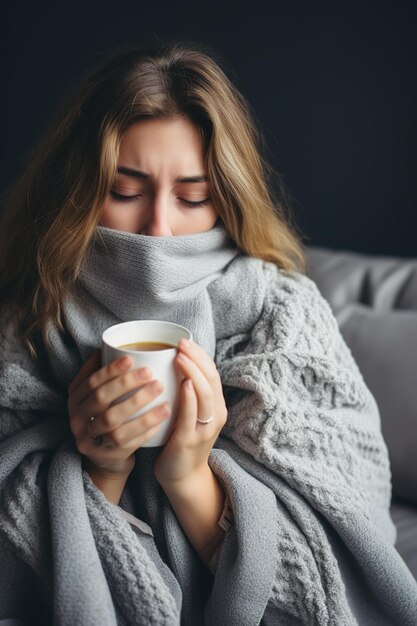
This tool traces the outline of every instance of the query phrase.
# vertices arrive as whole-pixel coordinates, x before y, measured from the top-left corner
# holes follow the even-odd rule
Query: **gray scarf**
[[[207,287],[221,275],[238,252],[237,248],[220,223],[212,229],[202,233],[169,237],[154,237],[135,234],[99,227],[90,258],[82,272],[80,282],[89,294],[93,297],[110,313],[120,320],[145,319],[160,319],[182,324],[191,330],[196,341],[213,357],[215,352],[216,340],[210,300]],[[111,287],[109,290],[109,277],[111,277]]]
[[[343,339],[329,307],[310,278],[240,254],[220,225],[205,233],[169,238],[153,238],[99,228],[75,295],[64,303],[65,334],[50,326],[51,349],[42,349],[42,361],[35,366],[14,329],[12,308],[1,311],[0,372],[0,494],[0,590],[15,579],[19,592],[0,599],[0,618],[21,616],[31,588],[38,584],[56,624],[96,626],[143,625],[226,626],[287,624],[350,625],[363,622],[363,606],[375,624],[413,624],[417,609],[417,584],[394,547],[395,528],[389,516],[391,487],[387,449],[381,434],[378,409]],[[99,343],[103,330],[115,322],[138,318],[166,319],[188,326],[197,342],[214,358],[223,382],[229,418],[211,453],[209,465],[229,495],[235,520],[221,545],[214,579],[197,557],[152,471],[158,448],[140,448],[136,454],[137,462],[122,497],[121,506],[150,526],[151,534],[126,521],[91,482],[69,430],[66,403],[67,386]],[[35,582],[18,575],[23,563],[29,566]]]
[[[154,237],[124,232],[103,227],[98,228],[77,284],[76,299],[69,299],[64,309],[67,330],[75,349],[68,351],[68,336],[62,336],[52,324],[49,331],[54,348],[50,356],[52,368],[59,378],[59,382],[66,390],[74,372],[91,353],[93,348],[100,346],[102,332],[112,324],[135,319],[160,319],[185,325],[191,332],[194,338],[213,359],[216,347],[216,326],[213,316],[212,302],[208,290],[209,286],[219,278],[233,259],[241,254],[236,245],[228,236],[222,224],[218,223],[213,229],[202,233],[169,237]],[[66,361],[63,367],[63,353]]]

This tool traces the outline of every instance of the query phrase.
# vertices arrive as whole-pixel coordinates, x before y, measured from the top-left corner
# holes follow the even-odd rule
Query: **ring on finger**
[[[196,418],[197,422],[201,423],[202,424],[207,424],[211,422],[214,418],[214,415],[212,415],[208,418],[203,420],[198,418]]]
[[[102,435],[95,436],[92,432],[91,429],[91,425],[95,419],[95,416],[91,416],[88,421],[87,426],[88,433],[90,437],[91,438],[95,441],[97,446],[101,446],[103,444],[104,440],[104,436]]]

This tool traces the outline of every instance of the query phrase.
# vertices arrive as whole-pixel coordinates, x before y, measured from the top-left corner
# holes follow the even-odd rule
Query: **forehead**
[[[123,135],[120,147],[120,160],[128,158],[131,166],[135,165],[140,169],[145,169],[145,163],[152,167],[153,161],[157,163],[162,160],[176,162],[184,166],[188,163],[192,166],[196,162],[204,162],[204,153],[203,140],[198,130],[190,121],[181,118],[169,119],[152,119],[140,120],[131,125]]]

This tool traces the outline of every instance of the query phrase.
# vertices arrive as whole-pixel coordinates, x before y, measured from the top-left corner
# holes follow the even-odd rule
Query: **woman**
[[[0,618],[19,618],[25,623],[89,624],[355,624],[359,618],[378,624],[413,623],[417,602],[417,585],[394,547],[395,528],[389,516],[391,485],[387,450],[380,431],[378,409],[340,333],[329,306],[307,275],[301,242],[279,199],[274,199],[271,176],[248,105],[211,53],[197,46],[173,43],[156,50],[133,49],[117,53],[92,74],[45,135],[26,171],[9,191],[1,226],[0,299],[2,304],[1,387],[1,486],[0,534],[2,541]],[[129,423],[126,418],[161,393],[156,371],[134,370],[128,358],[102,368],[99,348],[102,331],[118,321],[154,318],[180,323],[190,328],[196,341],[178,347],[177,366],[184,372],[179,416],[170,439],[162,449],[142,447],[169,414],[170,407],[163,403]],[[112,401],[141,384],[133,397],[113,406]]]

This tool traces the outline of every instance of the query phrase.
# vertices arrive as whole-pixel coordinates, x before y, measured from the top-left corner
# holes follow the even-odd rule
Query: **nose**
[[[170,213],[169,200],[156,195],[148,200],[146,209],[145,224],[144,228],[142,230],[142,234],[150,236],[172,236],[172,231],[170,221]]]

